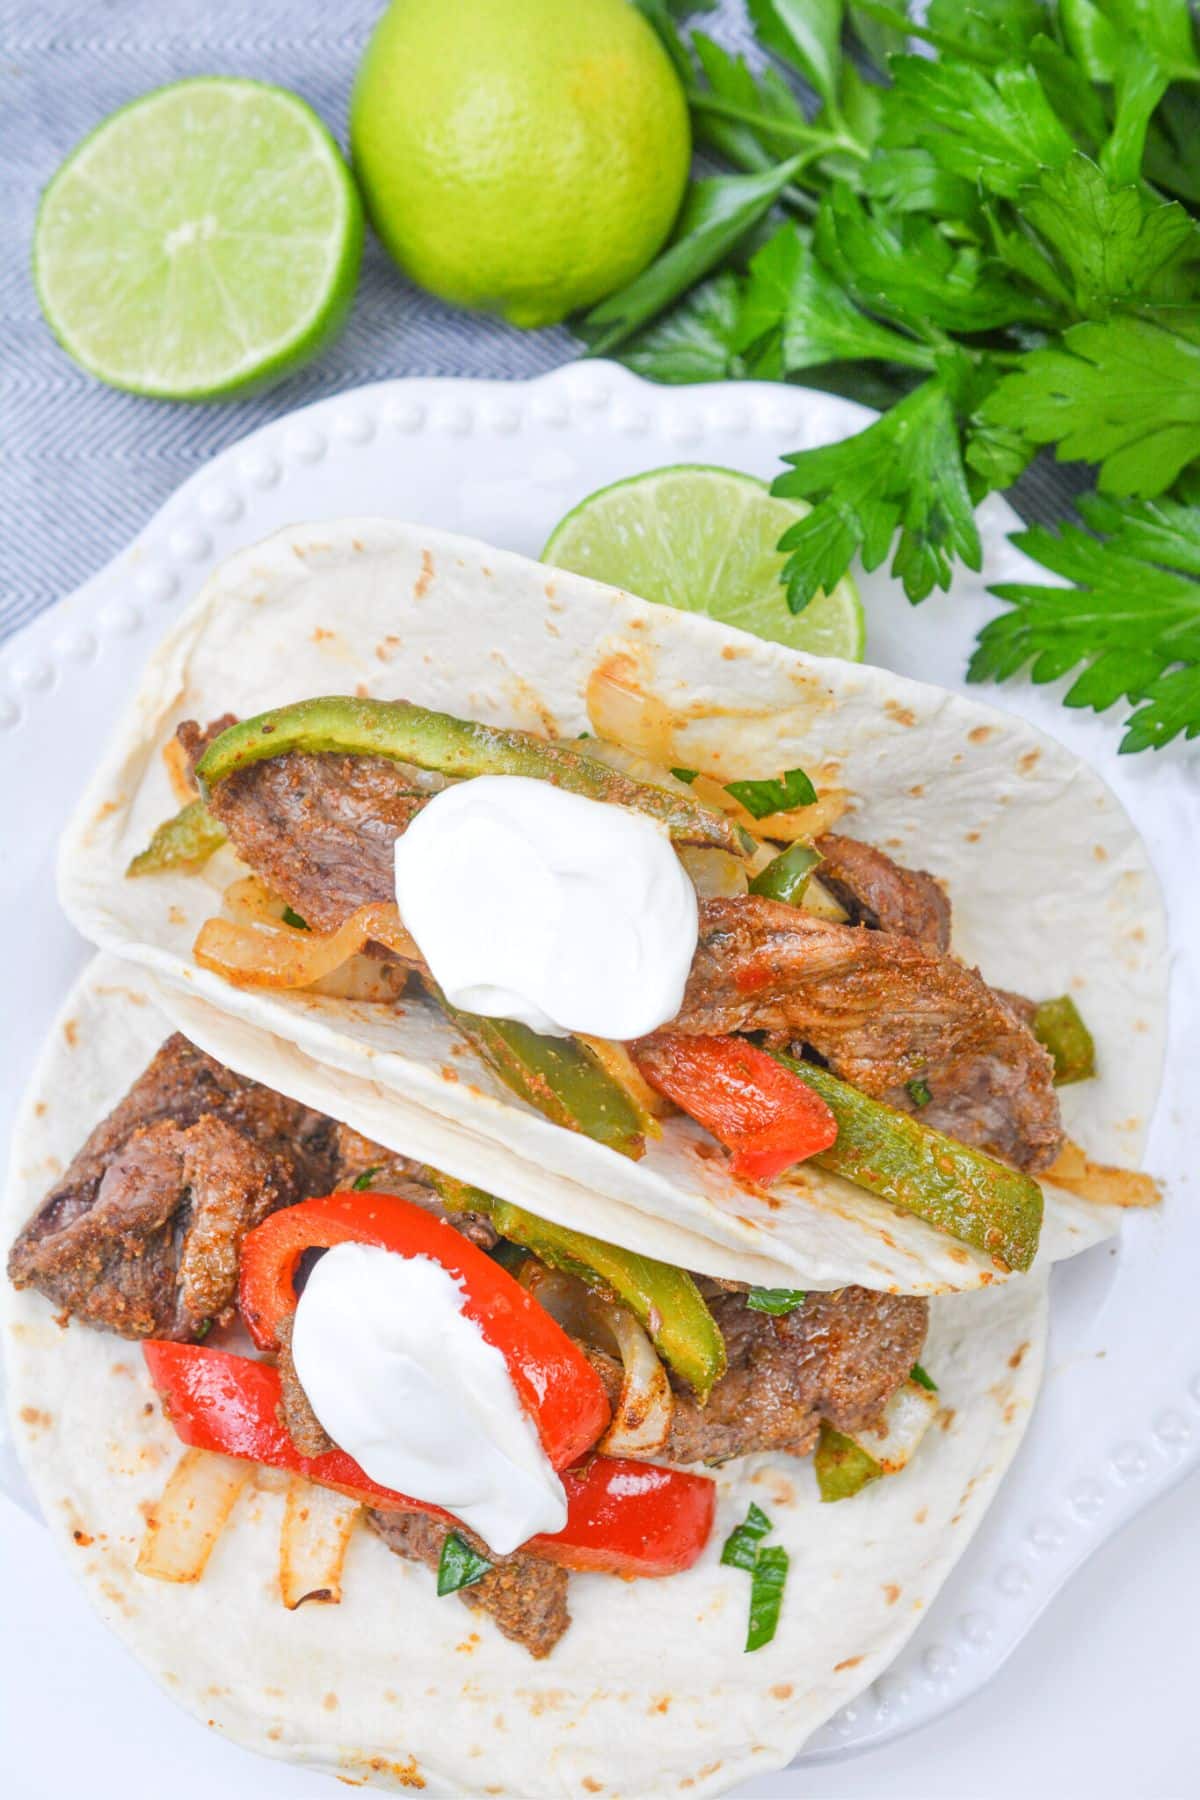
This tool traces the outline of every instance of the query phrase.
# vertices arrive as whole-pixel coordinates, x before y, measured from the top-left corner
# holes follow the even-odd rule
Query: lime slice
[[[543,561],[622,587],[648,600],[706,614],[724,623],[811,654],[861,661],[866,643],[863,609],[855,582],[847,576],[829,593],[818,593],[800,614],[791,614],[779,577],[785,558],[776,547],[785,530],[809,510],[807,504],[773,497],[764,483],[748,475],[715,467],[683,465],[651,471],[603,488],[584,500],[557,525],[543,551]]]
[[[84,140],[57,172],[43,195],[34,238],[34,274],[42,310],[60,343],[83,367],[109,384],[154,397],[196,400],[222,397],[286,372],[321,348],[342,323],[353,295],[363,240],[362,207],[334,139],[309,107],[294,95],[256,81],[216,77],[185,80],[150,93],[113,114]]]

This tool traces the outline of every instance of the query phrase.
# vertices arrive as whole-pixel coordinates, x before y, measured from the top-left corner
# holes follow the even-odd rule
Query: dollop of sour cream
[[[485,776],[457,783],[434,796],[395,843],[395,889],[401,917],[451,1004],[469,1012],[519,1021],[551,1036],[581,1033],[623,1041],[660,1027],[678,1012],[699,936],[696,893],[661,824],[633,811],[561,790],[546,781],[522,777]]]
[[[411,1497],[447,1508],[487,1542],[496,1554],[507,1554],[535,1533],[561,1531],[568,1517],[565,1493],[513,1385],[504,1357],[463,1311],[463,1290],[446,1269],[429,1257],[407,1257],[379,1247],[345,1242],[332,1248],[315,1264],[296,1306],[291,1347],[296,1372],[318,1420],[332,1439],[376,1481]]]

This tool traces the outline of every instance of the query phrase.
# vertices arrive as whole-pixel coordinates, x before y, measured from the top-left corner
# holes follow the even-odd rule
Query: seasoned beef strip
[[[281,1384],[281,1399],[278,1411],[279,1419],[302,1456],[320,1456],[334,1447],[334,1443],[322,1426],[297,1375],[292,1355],[291,1344],[294,1317],[287,1317],[277,1330],[277,1369]]]
[[[458,1591],[458,1598],[469,1607],[488,1613],[504,1636],[522,1645],[538,1661],[549,1655],[569,1626],[566,1570],[557,1565],[520,1552],[498,1558],[481,1540],[460,1525],[457,1532],[476,1550],[495,1565],[478,1583]],[[449,1526],[427,1515],[372,1511],[366,1517],[388,1547],[397,1554],[436,1570]]]
[[[654,1460],[669,1463],[716,1463],[767,1449],[804,1457],[813,1449],[822,1418],[850,1433],[875,1422],[922,1352],[928,1321],[928,1301],[849,1287],[833,1293],[811,1293],[801,1308],[777,1318],[747,1308],[744,1294],[722,1293],[707,1302],[725,1338],[729,1367],[703,1407],[678,1381],[671,1435]],[[621,1389],[621,1365],[593,1350],[588,1354],[614,1402]]]
[[[95,1130],[20,1234],[9,1253],[8,1273],[16,1287],[32,1286],[87,1323],[129,1336],[193,1337],[231,1312],[236,1289],[238,1248],[244,1233],[277,1207],[328,1189],[333,1168],[331,1121],[259,1084],[238,1076],[177,1035],[169,1038],[119,1105]]]
[[[253,764],[217,784],[208,797],[208,807],[226,831],[238,855],[317,932],[332,932],[363,904],[394,901],[394,844],[429,795],[406,787],[402,765],[383,757],[293,752]],[[179,727],[178,736],[193,763],[206,745],[208,733],[189,720]]]
[[[488,1218],[473,1212],[449,1212],[442,1204],[428,1181],[423,1165],[375,1143],[343,1124],[336,1124],[337,1167],[334,1185],[339,1188],[353,1187],[358,1183],[377,1192],[394,1194],[410,1200],[451,1225],[470,1241],[485,1251],[492,1249],[498,1240],[498,1234]]]
[[[928,873],[903,867],[871,844],[829,832],[815,841],[823,860],[817,872],[820,880],[849,913],[851,922],[912,937],[932,950],[947,951],[950,941],[950,902],[938,882]]]
[[[921,1110],[921,1120],[964,1142],[977,1145],[1019,1168],[1035,1171],[1050,1164],[1063,1140],[1051,1059],[1007,1003],[956,958],[931,951],[904,935],[832,923],[797,908],[755,896],[703,901],[700,938],[680,1013],[670,1029],[701,1035],[763,1031],[774,1043],[809,1045],[839,1075],[863,1092],[908,1112],[915,1106],[904,1085],[919,1076],[933,1096]]]

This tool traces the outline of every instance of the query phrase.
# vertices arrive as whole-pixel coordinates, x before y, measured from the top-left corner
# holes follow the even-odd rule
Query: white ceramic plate
[[[375,385],[322,402],[256,432],[189,480],[121,557],[0,649],[0,986],[9,1023],[0,1088],[0,1134],[5,1138],[35,1050],[88,951],[56,911],[53,882],[55,842],[87,772],[152,645],[218,561],[283,524],[351,513],[385,513],[460,530],[535,556],[556,520],[592,489],[637,471],[680,461],[712,462],[770,476],[784,452],[840,438],[866,421],[865,409],[826,395],[758,383],[658,389],[607,363],[576,364],[529,383],[409,379]],[[1167,1081],[1149,1145],[1148,1165],[1169,1183],[1162,1214],[1130,1215],[1122,1240],[1056,1269],[1048,1379],[1035,1421],[998,1501],[928,1618],[887,1675],[811,1740],[804,1761],[881,1743],[936,1717],[988,1679],[1068,1577],[1104,1539],[1200,1460],[1200,1344],[1194,1326],[1200,1219],[1189,1215],[1185,1082],[1200,1019],[1200,975],[1183,946],[1186,923],[1196,924],[1195,847],[1200,838],[1196,749],[1118,760],[1116,723],[1062,710],[1057,693],[1017,683],[984,696],[1053,733],[1102,770],[1146,834],[1168,898],[1174,961]],[[958,689],[976,629],[995,609],[985,586],[1029,570],[1005,536],[1019,521],[995,498],[981,509],[986,568],[914,610],[885,573],[862,579],[871,661]],[[10,1459],[7,1481],[21,1491]]]

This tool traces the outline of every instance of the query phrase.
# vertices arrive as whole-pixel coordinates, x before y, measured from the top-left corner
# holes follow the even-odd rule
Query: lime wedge
[[[829,593],[818,593],[800,614],[791,614],[779,577],[785,558],[776,547],[785,530],[809,510],[807,504],[772,497],[765,483],[743,473],[699,465],[682,465],[651,471],[603,488],[580,503],[553,531],[542,554],[543,561],[621,587],[645,599],[703,613],[724,623],[811,654],[861,661],[866,643],[863,609],[855,582],[847,576]]]
[[[81,143],[53,177],[42,198],[34,239],[34,275],[42,309],[59,342],[84,368],[111,385],[154,397],[198,400],[222,397],[283,374],[320,349],[341,325],[353,295],[363,240],[362,207],[333,137],[307,105],[291,93],[249,79],[193,78],[157,90],[115,112]]]

